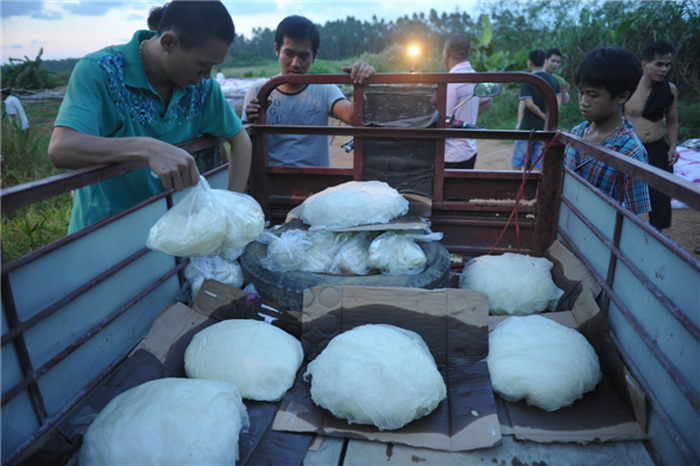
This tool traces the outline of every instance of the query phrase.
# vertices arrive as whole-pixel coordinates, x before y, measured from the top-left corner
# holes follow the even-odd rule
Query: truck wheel
[[[431,289],[448,287],[450,267],[450,258],[447,250],[441,243],[433,242],[417,243],[425,253],[427,260],[426,268],[419,274],[385,275],[381,274],[362,276],[342,276],[298,271],[286,272],[274,272],[262,266],[261,261],[267,254],[267,245],[259,242],[253,242],[248,245],[239,260],[246,281],[252,283],[262,298],[276,303],[288,310],[295,311],[301,311],[303,307],[303,290],[309,288],[320,285],[348,285],[382,287],[407,287]]]

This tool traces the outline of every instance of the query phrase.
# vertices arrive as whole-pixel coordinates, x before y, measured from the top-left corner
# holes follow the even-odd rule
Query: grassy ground
[[[1,186],[5,188],[55,175],[61,171],[52,167],[47,156],[47,151],[51,132],[59,103],[25,105],[31,127],[24,135],[17,128],[3,122],[2,129],[2,165]],[[2,212],[2,249],[3,261],[9,261],[17,258],[42,246],[57,240],[66,235],[72,200],[69,194],[65,194],[12,212]]]

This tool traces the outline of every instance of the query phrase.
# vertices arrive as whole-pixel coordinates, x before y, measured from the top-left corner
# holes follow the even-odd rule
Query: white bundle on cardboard
[[[300,219],[314,230],[343,228],[366,224],[385,223],[408,212],[409,203],[400,193],[386,183],[379,181],[351,181],[336,186],[330,187],[307,198],[303,203],[292,210],[290,214]]]
[[[563,295],[564,291],[557,287],[552,278],[551,271],[554,265],[549,259],[510,253],[505,253],[500,256],[483,256],[472,259],[465,266],[459,282],[459,288],[474,290],[488,295],[490,314],[530,314],[547,310],[555,310],[559,299]]]

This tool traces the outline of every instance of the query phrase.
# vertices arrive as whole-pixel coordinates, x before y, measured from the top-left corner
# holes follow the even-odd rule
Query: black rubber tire
[[[426,268],[419,274],[386,275],[380,274],[361,276],[341,276],[297,271],[291,272],[274,272],[262,266],[261,261],[267,254],[267,245],[259,242],[253,242],[248,245],[239,260],[243,274],[247,282],[252,283],[262,298],[276,303],[285,309],[293,311],[301,311],[303,307],[303,290],[309,288],[320,285],[348,285],[382,287],[408,287],[428,289],[443,288],[449,287],[450,257],[446,248],[438,242],[427,242],[417,243],[425,253],[427,260]]]

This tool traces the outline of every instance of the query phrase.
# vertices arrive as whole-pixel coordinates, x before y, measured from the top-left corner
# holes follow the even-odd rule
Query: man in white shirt
[[[447,85],[446,118],[453,118],[472,125],[476,123],[477,117],[489,106],[490,98],[474,98],[475,83],[455,83]],[[475,73],[468,60],[470,49],[470,40],[462,34],[455,34],[446,40],[443,50],[443,61],[450,73]],[[473,169],[477,156],[477,148],[475,139],[458,138],[460,139],[445,139],[445,168],[456,169]]]
[[[29,129],[29,122],[24,109],[20,101],[17,97],[11,95],[11,88],[4,88],[1,90],[2,98],[4,101],[4,107],[3,116],[7,115],[10,120],[18,125],[24,133]]]

